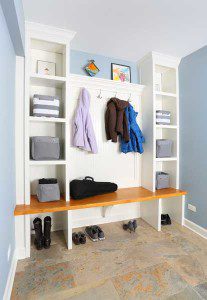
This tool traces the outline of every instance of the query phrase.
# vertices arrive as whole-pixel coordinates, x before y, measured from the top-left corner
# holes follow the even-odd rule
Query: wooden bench
[[[117,205],[135,202],[139,202],[150,201],[155,200],[161,198],[166,198],[177,197],[188,194],[186,191],[178,190],[171,188],[167,189],[159,190],[154,193],[142,187],[136,187],[132,188],[124,188],[120,189],[113,193],[105,194],[79,200],[75,200],[71,199],[70,202],[66,202],[62,197],[60,201],[42,203],[38,201],[36,196],[31,196],[31,201],[30,205],[16,205],[14,212],[15,216],[44,213],[65,211],[69,210],[86,209],[84,208],[100,207]]]
[[[102,207],[102,216],[106,218],[106,213],[112,209],[114,205],[120,205],[129,203],[140,202],[140,217],[157,230],[161,231],[161,213],[169,213],[172,219],[183,225],[184,217],[184,204],[186,191],[179,190],[172,188],[159,190],[154,193],[142,187],[136,187],[134,188],[122,188],[113,193],[105,194],[79,200],[72,199],[68,202],[63,199],[62,197],[60,201],[41,203],[38,201],[36,196],[31,196],[30,205],[16,205],[14,212],[14,216],[25,216],[29,225],[30,221],[30,215],[33,214],[50,213],[55,212],[68,211],[68,215],[67,220],[68,224],[67,237],[67,241],[68,249],[72,249],[73,214],[72,213],[73,210],[87,209],[97,207]],[[99,221],[104,223],[104,218]],[[89,225],[88,223],[83,225]]]

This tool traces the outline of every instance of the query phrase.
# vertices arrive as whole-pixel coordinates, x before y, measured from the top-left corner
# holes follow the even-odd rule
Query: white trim
[[[21,260],[29,257],[26,255],[26,247],[23,247],[21,248],[16,249],[17,256],[17,260]]]
[[[76,86],[80,87],[80,86],[84,87],[85,85],[90,88],[99,90],[100,89],[105,90],[109,90],[113,92],[117,92],[129,94],[130,92],[133,93],[133,92],[139,94],[137,95],[141,95],[143,90],[145,86],[143,85],[131,83],[123,83],[115,81],[108,79],[98,78],[85,76],[81,75],[71,74],[69,76],[69,82],[70,86]]]
[[[4,293],[3,300],[9,300],[11,296],[12,289],[15,275],[17,264],[17,250],[15,249],[13,253],[13,255],[11,263],[10,270],[8,275],[6,287]]]
[[[140,218],[140,214],[139,210],[138,210],[131,213],[126,214],[122,214],[110,215],[105,217],[97,218],[84,218],[77,220],[72,220],[72,228],[77,228],[86,226],[90,226],[96,224],[96,225],[122,221],[127,220],[138,218]]]
[[[207,239],[207,229],[204,228],[198,225],[193,222],[188,220],[189,219],[184,219],[184,226],[191,230],[202,237],[206,239]]]

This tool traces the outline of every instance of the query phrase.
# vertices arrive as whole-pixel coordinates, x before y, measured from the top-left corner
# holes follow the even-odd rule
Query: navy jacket
[[[128,120],[128,127],[130,138],[129,142],[125,142],[122,137],[121,140],[121,152],[125,153],[132,152],[137,152],[141,154],[144,152],[143,146],[142,144],[145,140],[143,135],[136,121],[136,116],[137,118],[138,113],[134,111],[134,109],[131,104],[125,109],[126,116]]]

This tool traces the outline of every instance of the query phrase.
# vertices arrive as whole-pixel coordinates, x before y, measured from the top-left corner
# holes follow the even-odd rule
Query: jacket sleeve
[[[106,130],[107,140],[112,140],[112,142],[117,142],[117,138],[116,125],[117,120],[116,109],[113,103],[110,103],[108,107],[106,112],[105,119],[105,123]]]
[[[93,127],[93,126],[90,114],[89,114],[87,118],[86,127],[86,135],[88,139],[88,142],[90,146],[91,152],[95,154],[98,153],[98,149],[95,133]]]
[[[78,147],[84,147],[83,129],[83,125],[82,120],[81,113],[79,109],[77,109],[75,117],[73,123],[73,142],[72,140],[73,146]]]

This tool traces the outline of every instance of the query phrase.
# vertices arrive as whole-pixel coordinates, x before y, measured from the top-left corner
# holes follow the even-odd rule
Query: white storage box
[[[157,110],[156,113],[156,124],[165,125],[170,125],[171,121],[171,115],[170,111],[161,110]]]

